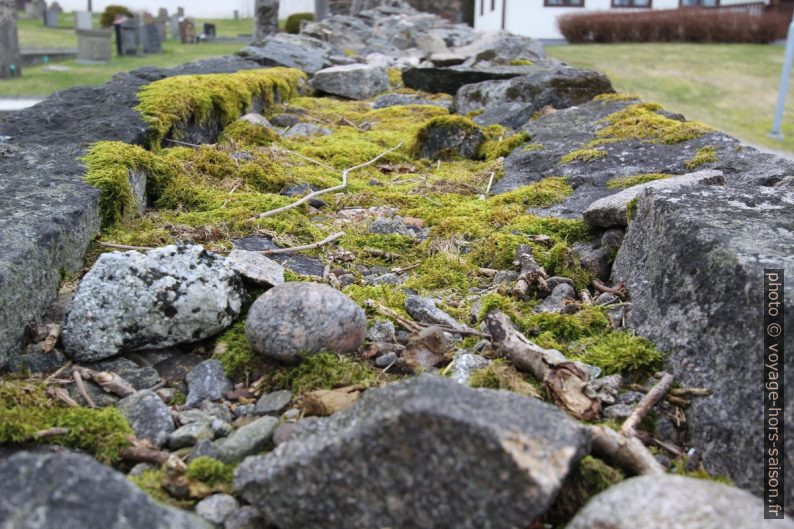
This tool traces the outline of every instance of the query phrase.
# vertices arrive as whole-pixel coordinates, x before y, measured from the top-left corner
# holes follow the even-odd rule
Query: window
[[[717,7],[721,4],[719,0],[680,0],[680,7],[691,7],[712,8]]]
[[[485,0],[480,0],[480,16],[484,16]]]
[[[491,0],[491,11],[495,11],[496,4],[496,0]]]
[[[544,7],[584,7],[584,0],[544,0]]]
[[[611,6],[614,8],[650,8],[652,5],[652,0],[611,0]],[[688,1],[686,0],[680,0],[683,1]]]

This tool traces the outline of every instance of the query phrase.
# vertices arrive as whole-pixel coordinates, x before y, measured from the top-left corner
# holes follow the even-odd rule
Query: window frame
[[[721,8],[721,0],[715,0],[715,5],[709,6],[702,5],[702,0],[696,0],[696,5],[687,5],[683,3],[683,0],[679,0],[679,8],[689,8],[712,9]]]
[[[617,0],[611,0],[611,8],[620,9],[652,9],[653,4],[653,0],[648,0],[648,5],[635,5],[636,0],[630,0],[631,4],[627,5],[617,4]],[[684,0],[679,0],[679,3],[683,1]]]
[[[561,8],[585,8],[585,0],[562,0],[566,2],[580,1],[582,4],[574,4],[570,3],[560,4],[550,4],[549,1],[551,0],[544,0],[544,7]]]

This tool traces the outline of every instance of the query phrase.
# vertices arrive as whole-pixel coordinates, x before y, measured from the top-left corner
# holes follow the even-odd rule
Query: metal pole
[[[785,103],[790,78],[792,69],[792,62],[794,62],[794,20],[789,27],[785,51],[783,68],[781,73],[780,86],[771,136],[782,141],[783,137],[781,129]]]

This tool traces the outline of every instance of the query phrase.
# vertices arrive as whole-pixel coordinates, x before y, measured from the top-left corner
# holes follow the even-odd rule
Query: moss
[[[296,394],[302,394],[306,392],[321,389],[330,389],[357,384],[368,386],[375,382],[378,374],[373,368],[345,356],[326,353],[319,353],[306,358],[298,366],[279,369],[270,375],[271,384],[274,388],[289,389]]]
[[[389,81],[389,84],[392,89],[398,89],[403,87],[404,85],[402,77],[402,72],[400,68],[389,68],[387,72]]]
[[[214,458],[205,456],[201,456],[191,461],[187,466],[186,475],[188,478],[197,480],[205,483],[209,485],[224,485],[231,486],[234,472],[234,465],[224,463]]]
[[[531,139],[531,137],[528,133],[520,132],[508,135],[507,130],[498,130],[504,127],[494,126],[499,128],[486,133],[486,140],[480,148],[480,155],[487,160],[494,160],[508,155],[514,150]]]
[[[236,378],[245,373],[252,373],[261,362],[261,358],[252,350],[244,334],[245,322],[246,321],[242,320],[237,322],[219,336],[213,357],[221,362],[224,368],[226,375],[231,378]]]
[[[134,476],[129,476],[128,479],[147,494],[158,502],[170,505],[174,505],[175,501],[162,486],[165,479],[165,471],[161,469],[151,469]]]
[[[734,486],[733,481],[728,476],[710,474],[702,465],[702,463],[697,465],[697,467],[691,470],[687,470],[689,463],[689,458],[685,457],[677,458],[673,463],[672,473],[693,478],[709,480],[726,485]]]
[[[558,178],[554,177],[544,179],[540,181],[494,197],[489,200],[493,205],[519,204],[523,207],[545,207],[559,203],[572,194],[573,190],[567,182],[565,178]]]
[[[618,330],[596,339],[586,347],[581,359],[587,363],[601,367],[605,374],[619,373],[624,374],[651,374],[660,368],[663,356],[648,339]]]
[[[489,235],[473,248],[469,256],[472,262],[478,266],[482,267],[500,269],[507,269],[511,268],[518,246],[526,242],[525,237],[510,233],[494,232]]]
[[[638,96],[630,94],[614,93],[603,93],[594,97],[594,101],[598,101],[604,103],[624,101],[635,100],[641,99]]]
[[[514,66],[530,66],[534,64],[534,62],[530,60],[526,59],[514,59],[509,62],[509,65]]]
[[[308,12],[303,13],[295,13],[287,17],[284,29],[288,33],[293,34],[297,34],[300,32],[301,22],[305,20],[306,21],[314,21],[314,13]]]
[[[604,119],[610,124],[598,131],[597,136],[603,140],[624,140],[637,139],[653,143],[675,144],[699,137],[712,129],[698,122],[680,121],[668,118],[658,113],[662,106],[651,103],[641,103],[629,106],[610,115]]]
[[[509,316],[514,317],[519,311],[516,299],[493,292],[488,293],[480,299],[480,308],[478,312],[478,323],[484,320],[488,313],[494,310],[500,310]]]
[[[643,173],[627,177],[620,177],[609,180],[605,186],[609,189],[624,189],[649,182],[668,178],[674,175],[663,173]]]
[[[542,144],[538,143],[527,143],[523,148],[524,151],[530,151],[543,150],[544,146]]]
[[[430,138],[435,136],[438,131],[449,130],[453,130],[465,136],[470,136],[480,131],[480,127],[468,117],[456,115],[445,115],[432,118],[422,125],[416,132],[409,150],[415,158],[419,158],[422,147]],[[455,157],[451,156],[441,158],[454,158]]]
[[[698,149],[692,158],[684,162],[686,169],[691,171],[698,168],[703,165],[710,163],[714,163],[718,161],[715,146],[708,145]]]
[[[371,299],[400,313],[405,314],[404,305],[407,296],[403,291],[398,288],[391,285],[369,285],[365,286],[359,285],[349,285],[343,289],[343,292],[350,297],[360,306],[364,307],[367,300]]]
[[[464,259],[456,255],[445,253],[440,253],[426,258],[405,283],[405,287],[421,291],[428,291],[449,290],[463,295],[474,285],[477,278],[477,270]]]
[[[578,257],[570,251],[566,242],[558,242],[549,249],[539,248],[535,248],[535,256],[536,260],[546,271],[551,276],[559,276],[566,277],[572,280],[577,291],[587,287],[592,279],[592,275],[586,270],[581,267]]]
[[[142,171],[147,175],[146,194],[151,197],[158,195],[178,173],[178,166],[169,160],[163,159],[140,147],[120,142],[98,142],[92,146],[83,159],[86,168],[86,172],[83,178],[85,182],[99,189],[100,193],[99,207],[103,227],[111,226],[121,221],[130,219],[137,214],[134,195],[130,180],[130,171]]]
[[[567,344],[585,338],[602,335],[609,332],[612,328],[602,308],[586,307],[574,314],[570,315],[548,313],[530,314],[518,321],[519,325],[527,334],[531,338],[543,335],[546,339],[550,339],[560,344]]]
[[[588,162],[605,158],[607,155],[606,151],[602,149],[586,147],[572,151],[562,157],[559,164],[563,165],[575,162]]]
[[[495,360],[490,362],[487,367],[474,371],[470,376],[467,382],[471,387],[478,388],[487,388],[512,391],[526,396],[539,397],[540,393],[537,381],[530,382],[523,376],[512,366],[501,360]]]
[[[272,129],[264,126],[254,124],[242,119],[238,119],[225,128],[219,139],[220,141],[236,145],[251,146],[266,146],[271,144],[278,138],[278,134]]]
[[[627,224],[631,223],[636,216],[639,197],[636,197],[629,201],[626,207],[626,216]]]
[[[346,234],[341,241],[342,247],[353,252],[358,257],[357,261],[363,264],[381,264],[384,260],[383,253],[396,256],[401,256],[409,260],[418,258],[416,238],[407,235],[391,234],[358,233],[352,232]]]
[[[557,527],[563,527],[592,497],[625,479],[624,475],[620,470],[610,466],[601,460],[589,455],[582,458],[566,478],[554,502],[546,514],[546,521]]]
[[[161,140],[171,133],[178,135],[178,125],[190,122],[204,124],[213,119],[224,127],[249,110],[254,100],[260,100],[266,108],[272,108],[277,101],[285,101],[298,94],[299,87],[306,75],[296,69],[278,68],[247,70],[229,74],[188,75],[166,78],[143,86],[138,92],[139,104],[136,108],[150,128],[150,146],[159,147]]]
[[[102,462],[113,463],[119,459],[121,450],[129,445],[127,435],[132,435],[132,431],[123,415],[115,408],[111,407],[98,409],[65,407],[55,403],[47,396],[45,387],[39,380],[27,380],[5,376],[0,385],[0,443],[39,442],[33,437],[37,432],[56,427],[62,427],[68,430],[66,434],[42,439],[40,442],[60,445],[88,452]]]

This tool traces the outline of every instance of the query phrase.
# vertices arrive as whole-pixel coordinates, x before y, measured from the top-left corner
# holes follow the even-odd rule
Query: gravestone
[[[43,19],[45,12],[47,8],[45,0],[35,0],[28,3],[25,8],[25,13],[27,18],[36,19]]]
[[[44,16],[44,23],[46,27],[53,28],[58,27],[59,13],[50,9],[46,9]]]
[[[161,22],[165,22],[167,21],[169,17],[167,8],[159,8],[157,18],[157,20]]]
[[[78,50],[77,63],[86,64],[101,63],[105,63],[110,61],[112,57],[112,31],[108,29],[91,30],[77,29],[78,43]]]
[[[155,22],[160,38],[160,43],[164,42],[167,38],[167,29],[166,22],[158,20]]]
[[[233,14],[234,18],[234,20],[239,20],[239,10],[234,10]]]
[[[141,30],[143,52],[147,54],[154,53],[160,53],[162,50],[161,43],[162,45],[159,28],[157,24],[153,22],[154,23],[146,23],[142,25]]]
[[[6,78],[17,77],[21,76],[21,60],[19,52],[16,16],[16,10],[13,0],[0,0],[0,79]]]
[[[139,33],[138,22],[134,19],[126,19],[116,24],[116,32],[117,53],[121,56],[128,55],[137,55],[139,47]]]
[[[179,15],[176,14],[169,17],[170,32],[171,38],[176,40],[180,38],[180,26],[179,28],[180,19]]]
[[[50,5],[49,10],[56,12],[59,15],[63,13],[63,9],[59,4],[58,2],[54,2]]]
[[[267,35],[278,33],[278,25],[279,0],[256,0],[255,5],[254,17],[255,25],[255,39],[260,40]]]
[[[85,11],[75,11],[74,15],[75,17],[75,28],[78,30],[92,30],[92,16],[91,12]]]
[[[177,10],[177,14],[180,18],[184,18],[185,16],[185,12],[183,7],[178,7]]]
[[[179,31],[180,39],[181,43],[196,43],[196,38],[195,23],[190,19],[184,19],[179,22]]]
[[[209,23],[204,23],[203,27],[203,31],[204,35],[207,40],[214,40],[216,37],[216,25]]]

